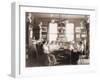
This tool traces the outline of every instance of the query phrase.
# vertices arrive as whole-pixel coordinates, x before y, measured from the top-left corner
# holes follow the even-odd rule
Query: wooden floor
[[[46,60],[46,56],[42,55],[38,58],[39,59],[33,58],[26,59],[26,67],[36,67],[47,66],[45,63],[47,59]],[[81,57],[80,59],[79,57],[78,63],[75,65],[88,65],[89,63],[89,59],[87,59],[83,57]],[[67,64],[64,63],[60,64],[59,63],[54,66],[65,65],[72,65],[74,64],[69,64],[71,63]]]

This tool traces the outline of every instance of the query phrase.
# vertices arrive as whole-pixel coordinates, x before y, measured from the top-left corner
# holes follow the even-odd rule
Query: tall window
[[[68,42],[71,41],[75,40],[74,39],[74,24],[72,23],[68,23],[70,22],[66,21],[65,28],[65,32],[66,38]]]
[[[49,22],[49,28],[48,35],[49,39],[48,37],[49,41],[49,42],[54,41],[56,41],[57,37],[57,23],[55,23],[55,20],[51,20],[50,24]]]

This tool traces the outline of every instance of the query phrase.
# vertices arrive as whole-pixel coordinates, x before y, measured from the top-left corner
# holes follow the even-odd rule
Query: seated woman
[[[77,48],[80,55],[83,55],[84,49],[84,44],[80,41],[81,42],[77,43]]]
[[[84,46],[85,46],[82,42],[81,40],[78,44],[77,42],[77,52],[79,55],[79,60],[78,64],[81,64],[85,61],[81,58],[83,58],[84,52]]]
[[[79,55],[77,51],[78,51],[77,48],[77,46],[75,42],[70,44],[71,56],[71,64],[75,64],[74,65],[78,63],[79,57]]]
[[[52,45],[47,42],[45,42],[43,46],[44,52],[46,54],[47,58],[46,64],[50,66],[53,65],[57,64],[56,63],[56,59],[54,55],[52,54],[52,50],[50,50],[50,45]]]

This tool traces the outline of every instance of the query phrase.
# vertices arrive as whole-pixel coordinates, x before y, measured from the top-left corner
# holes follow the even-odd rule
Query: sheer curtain
[[[48,36],[49,42],[54,41],[56,41],[57,37],[57,23],[49,23],[49,25]]]
[[[73,41],[74,39],[74,24],[72,23],[67,23],[65,26],[65,33],[67,41],[70,42],[68,41]]]

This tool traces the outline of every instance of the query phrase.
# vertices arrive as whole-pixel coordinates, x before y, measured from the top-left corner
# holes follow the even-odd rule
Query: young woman
[[[49,66],[57,64],[56,63],[56,58],[55,57],[50,50],[49,46],[51,45],[47,42],[45,42],[43,46],[44,52],[46,54],[47,58],[46,62],[45,60],[47,66],[48,64]]]

